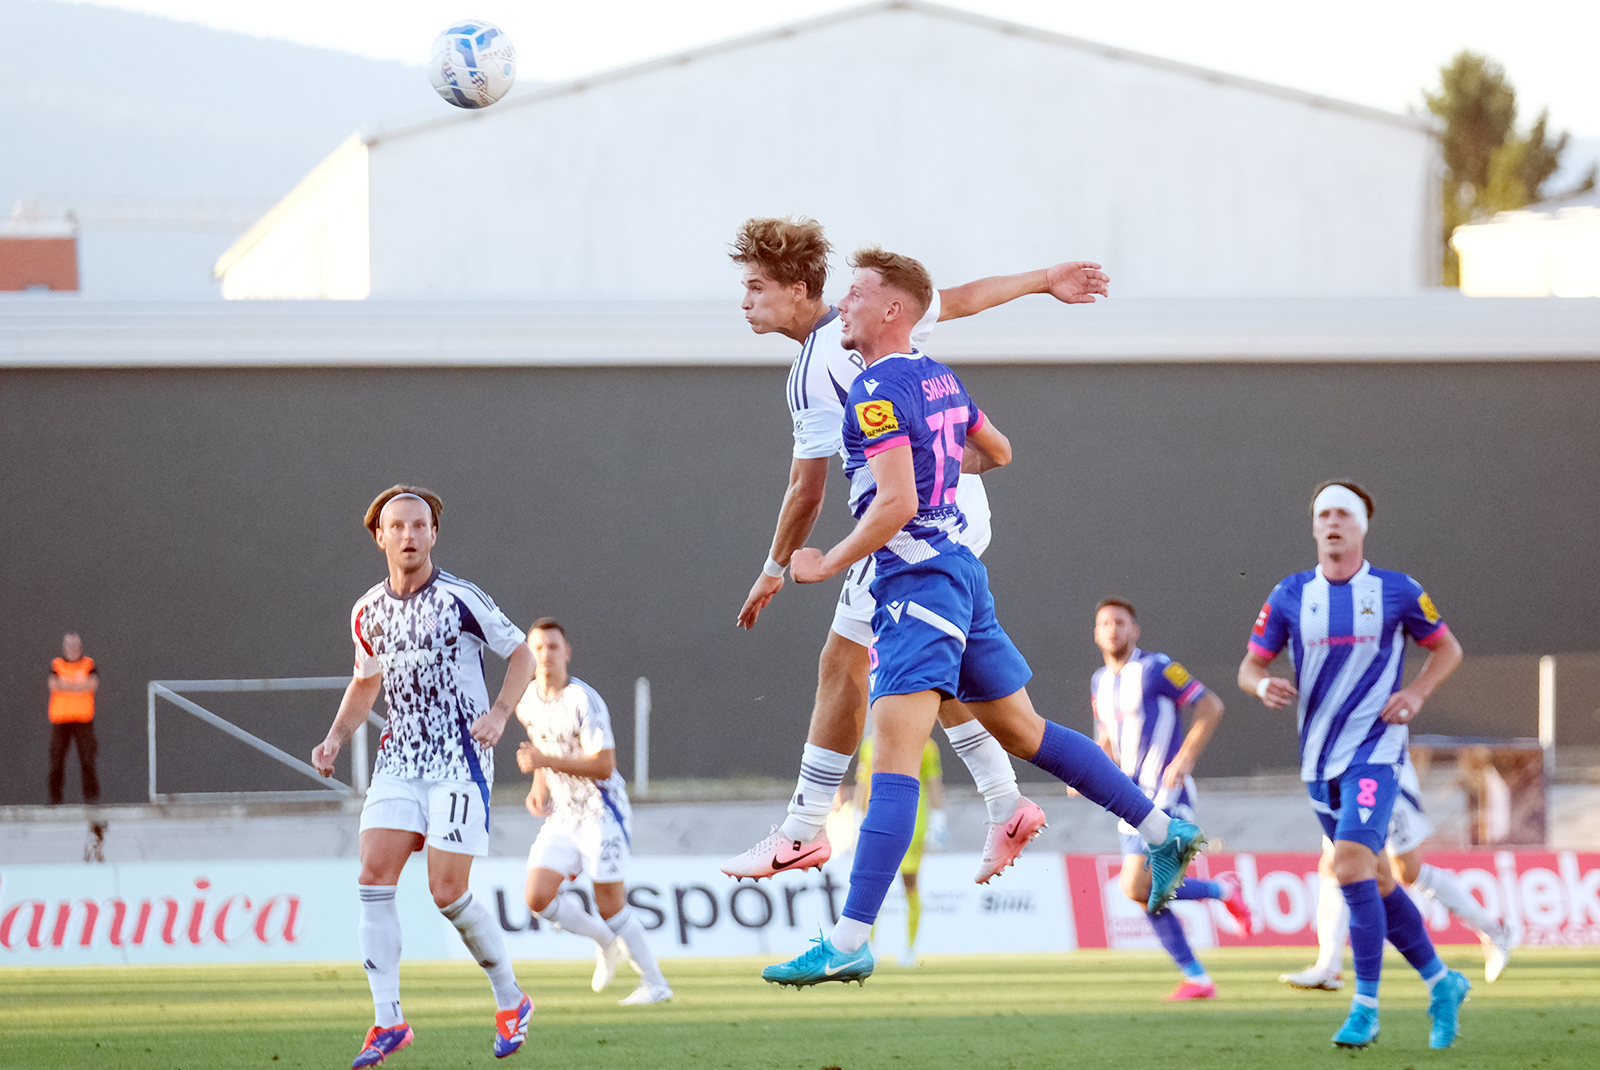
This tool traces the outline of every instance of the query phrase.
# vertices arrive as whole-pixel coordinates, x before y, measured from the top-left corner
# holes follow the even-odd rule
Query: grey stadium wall
[[[10,559],[0,622],[0,681],[7,746],[0,750],[0,805],[44,801],[46,674],[63,630],[79,630],[100,666],[100,771],[107,801],[140,801],[145,793],[145,684],[149,679],[334,675],[349,671],[349,607],[384,571],[360,518],[373,493],[398,480],[431,486],[446,504],[436,561],[485,588],[520,625],[551,614],[571,631],[575,670],[610,702],[623,772],[632,772],[634,677],[653,681],[653,777],[792,776],[837,584],[785,589],[748,635],[732,622],[766,550],[789,459],[782,365],[713,367],[9,368],[0,371],[0,531]],[[1093,603],[1113,592],[1137,602],[1146,647],[1170,652],[1221,695],[1229,710],[1199,772],[1236,776],[1295,764],[1292,715],[1271,713],[1232,684],[1247,632],[1275,580],[1314,563],[1307,506],[1312,485],[1330,475],[1362,479],[1378,499],[1368,558],[1417,575],[1461,639],[1470,657],[1600,651],[1599,360],[1412,362],[990,363],[959,367],[973,394],[1014,442],[1016,463],[988,478],[996,535],[986,558],[1002,619],[1036,669],[1030,692],[1044,714],[1088,731],[1087,679],[1100,662],[1089,636]],[[176,791],[304,787],[304,781],[170,707],[162,712],[161,787]],[[1425,714],[1429,732],[1530,736],[1536,714],[1522,687],[1489,670],[1445,686]],[[321,693],[214,705],[289,752],[304,756],[323,735],[338,696]],[[843,478],[833,479],[818,540],[846,531]],[[1600,743],[1600,719],[1565,720],[1563,741]],[[502,780],[514,775],[515,725],[498,750]]]

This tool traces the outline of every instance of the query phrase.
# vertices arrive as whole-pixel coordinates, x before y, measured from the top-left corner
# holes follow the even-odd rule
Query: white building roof
[[[160,304],[18,297],[0,300],[0,368],[679,366],[788,366],[796,345],[780,335],[754,336],[733,303],[281,302]],[[1066,307],[1039,296],[939,327],[928,352],[954,364],[1182,362],[1308,363],[1312,362],[1600,360],[1600,299],[1469,299],[1451,291],[1380,299],[1206,300],[1115,299],[1092,306]]]

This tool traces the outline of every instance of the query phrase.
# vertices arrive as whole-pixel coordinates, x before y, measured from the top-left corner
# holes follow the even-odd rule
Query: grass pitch
[[[1229,949],[1204,953],[1222,997],[1209,1003],[1163,1004],[1178,975],[1160,954],[1086,952],[1019,956],[932,957],[915,970],[884,963],[864,987],[832,985],[797,992],[763,984],[757,974],[766,959],[669,960],[663,964],[677,994],[670,1004],[636,1008],[615,1005],[633,981],[626,967],[611,991],[597,997],[588,990],[589,963],[520,963],[519,978],[539,1005],[527,1047],[504,1064],[490,1054],[493,1006],[482,973],[470,964],[424,963],[403,968],[403,996],[417,1041],[385,1064],[399,1070],[502,1066],[661,1070],[774,1068],[864,1070],[1141,1067],[1192,1070],[1361,1065],[1365,1068],[1589,1068],[1600,1064],[1600,949],[1520,949],[1500,982],[1486,986],[1477,948],[1450,948],[1445,955],[1474,981],[1474,997],[1462,1013],[1465,1034],[1450,1053],[1428,1051],[1425,989],[1393,954],[1386,964],[1382,1038],[1367,1052],[1337,1052],[1328,1041],[1349,1007],[1347,994],[1297,992],[1276,984],[1277,973],[1305,966],[1304,949]],[[348,1066],[370,1022],[369,994],[359,965],[338,963],[223,967],[0,969],[0,1067],[208,1070],[219,1067],[328,1068]]]

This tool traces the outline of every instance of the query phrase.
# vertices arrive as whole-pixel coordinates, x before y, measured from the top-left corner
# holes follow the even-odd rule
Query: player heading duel
[[[767,560],[739,612],[738,625],[749,630],[781,588],[791,553],[806,543],[821,509],[833,456],[843,453],[844,398],[865,361],[841,341],[840,313],[822,298],[831,247],[820,224],[810,219],[752,218],[742,224],[731,256],[743,273],[745,315],[755,333],[781,333],[802,345],[789,374],[787,398],[793,424],[794,447],[788,483]],[[819,658],[817,691],[797,783],[785,820],[765,840],[723,864],[729,876],[762,878],[784,869],[820,867],[832,854],[824,828],[832,800],[863,734],[867,710],[868,648],[872,639],[874,559],[870,555],[849,565],[830,631]],[[939,719],[951,744],[972,775],[989,813],[985,846],[975,880],[984,884],[1010,864],[1046,823],[1043,810],[1020,794],[1012,765],[1003,747],[955,700],[940,706]],[[969,316],[1031,293],[1046,293],[1065,303],[1090,303],[1107,293],[1108,278],[1097,263],[1071,262],[1017,275],[987,277],[941,291],[935,289],[910,334],[913,343],[924,345],[938,321]],[[963,521],[952,537],[981,557],[990,540],[989,509],[980,473],[985,461],[974,451],[954,491]]]
[[[995,617],[985,569],[970,549],[952,537],[964,523],[955,490],[970,445],[991,466],[1010,461],[1010,443],[976,405],[952,370],[914,350],[910,333],[933,299],[929,275],[918,261],[874,248],[856,253],[850,290],[839,306],[845,346],[860,353],[866,367],[849,388],[843,432],[856,528],[826,554],[814,548],[797,549],[789,564],[797,583],[823,582],[871,552],[877,566],[868,694],[874,723],[872,803],[862,824],[844,912],[829,936],[819,936],[810,952],[762,971],[768,981],[804,987],[828,980],[864,980],[875,966],[866,938],[914,833],[921,757],[944,698],[957,697],[1010,752],[1024,757],[1127,821],[1153,848],[1149,910],[1162,910],[1174,894],[1188,862],[1205,842],[1197,826],[1164,815],[1091,739],[1038,716],[1024,688],[1032,672]]]
[[[360,597],[351,614],[356,669],[326,739],[313,750],[313,766],[324,776],[332,776],[338,752],[367,717],[382,689],[390,708],[360,822],[360,944],[377,1017],[352,1067],[370,1067],[413,1042],[398,999],[401,934],[395,896],[398,879],[410,855],[426,846],[429,888],[435,902],[490,979],[497,1005],[493,1054],[505,1058],[523,1045],[534,1004],[518,987],[498,922],[468,889],[472,860],[488,854],[488,818],[494,746],[535,672],[534,657],[521,632],[480,588],[440,570],[431,560],[443,506],[438,497],[425,488],[397,485],[381,493],[366,510],[365,524],[387,559],[389,577]],[[480,653],[487,646],[509,661],[499,697],[490,705]]]
[[[1364,559],[1364,540],[1374,508],[1372,496],[1356,482],[1331,481],[1316,487],[1311,506],[1318,567],[1286,577],[1272,590],[1256,621],[1238,675],[1238,684],[1275,710],[1295,703],[1302,758],[1301,774],[1324,830],[1334,846],[1333,870],[1350,910],[1350,935],[1357,982],[1350,1015],[1331,1039],[1339,1047],[1364,1048],[1379,1036],[1378,993],[1386,937],[1419,972],[1430,989],[1430,1048],[1449,1048],[1458,1036],[1458,1012],[1471,987],[1466,977],[1442,964],[1415,905],[1380,860],[1399,790],[1410,725],[1427,699],[1461,662],[1463,651],[1420,584],[1407,574],[1374,568]],[[1411,684],[1402,686],[1406,636],[1431,651],[1422,671]],[[1268,666],[1285,645],[1289,647],[1294,680],[1271,676]]]

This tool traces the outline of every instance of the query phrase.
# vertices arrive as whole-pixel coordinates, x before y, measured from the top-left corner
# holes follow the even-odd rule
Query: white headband
[[[1311,509],[1314,517],[1331,508],[1342,508],[1354,517],[1364,535],[1368,529],[1368,517],[1366,504],[1361,497],[1349,488],[1341,484],[1331,484],[1322,490],[1317,496]]]
[[[404,492],[394,496],[389,499],[390,502],[406,498],[410,498],[424,502],[424,504],[428,504],[425,499],[416,494],[408,492]]]

